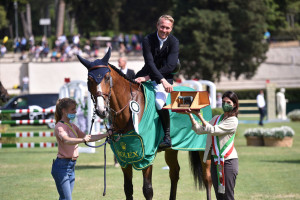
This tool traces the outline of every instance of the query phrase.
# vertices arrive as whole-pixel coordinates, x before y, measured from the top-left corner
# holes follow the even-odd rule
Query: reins
[[[119,132],[125,129],[126,127],[123,129],[114,129],[117,125],[113,123],[118,115],[124,111],[128,106],[130,104],[130,100],[134,99],[136,95],[133,95],[132,87],[132,83],[130,81],[130,99],[126,105],[122,108],[120,110],[116,111],[114,109],[110,108],[110,103],[111,93],[113,85],[112,77],[111,76],[111,72],[109,72],[109,80],[110,82],[109,93],[104,93],[100,91],[97,91],[97,96],[96,98],[100,96],[104,99],[106,107],[109,112],[110,113],[114,113],[109,115],[109,121],[112,126],[109,129],[105,121],[104,122],[105,127],[107,132],[112,131],[113,134],[110,136],[106,137],[106,141],[101,144],[96,146],[89,145],[86,141],[85,145],[92,148],[98,148],[104,146],[104,187],[103,196],[105,196],[106,192],[106,144],[112,142],[110,141],[117,142],[120,138],[120,134],[118,134],[118,138],[116,140],[112,135],[114,134],[114,130],[117,132],[116,130]],[[93,125],[95,121],[97,110],[97,100],[91,93],[91,98],[93,102],[94,106],[94,110],[91,123],[90,129],[88,134],[91,135]],[[96,67],[92,67],[89,71],[97,68],[104,66],[94,66]],[[137,91],[139,91],[141,87],[140,83]],[[103,97],[106,96],[107,98]]]

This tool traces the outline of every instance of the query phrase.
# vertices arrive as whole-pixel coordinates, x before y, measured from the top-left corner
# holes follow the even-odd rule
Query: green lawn
[[[235,146],[239,155],[239,174],[237,178],[237,183],[235,191],[236,199],[300,199],[300,186],[299,184],[300,176],[299,172],[300,168],[300,123],[281,123],[266,124],[265,127],[274,127],[284,125],[291,126],[295,131],[294,143],[292,148],[252,147],[247,147],[243,133],[246,128],[257,127],[257,125],[251,124],[239,124],[238,133],[235,140]],[[56,156],[56,148],[48,149],[0,149],[0,200],[9,200],[58,199],[54,181],[50,173],[52,161]],[[89,200],[104,199],[102,196],[103,188],[103,147],[94,154],[81,154],[76,167],[76,181],[72,199]],[[193,180],[189,169],[188,152],[179,152],[179,157],[181,168],[177,199],[190,200],[205,199],[205,191],[197,191],[194,187]],[[166,166],[163,153],[159,153],[154,163],[153,179],[154,199],[168,199],[170,185],[168,175],[168,170],[163,170],[162,167]],[[106,199],[126,199],[123,190],[123,176],[121,170],[113,166],[113,155],[108,147],[107,192]],[[140,171],[134,171],[134,199],[143,199],[142,188],[142,175]],[[53,141],[54,138],[35,138],[36,141]],[[11,127],[7,131],[19,131],[20,127]],[[29,141],[33,138],[26,138],[19,141]],[[29,125],[27,131],[33,129]],[[38,128],[47,130],[43,126]]]

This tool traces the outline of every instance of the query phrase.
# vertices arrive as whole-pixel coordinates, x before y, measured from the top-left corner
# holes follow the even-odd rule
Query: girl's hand
[[[83,137],[84,142],[89,142],[91,139],[91,135],[85,135],[84,139]]]
[[[113,134],[113,132],[110,128],[107,132],[108,136],[114,135]]]

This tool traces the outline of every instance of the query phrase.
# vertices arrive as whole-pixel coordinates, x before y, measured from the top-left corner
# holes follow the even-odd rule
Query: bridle
[[[129,105],[130,101],[134,99],[136,95],[133,95],[132,87],[132,83],[130,81],[130,96],[131,96],[127,103],[124,107],[117,111],[110,107],[110,102],[113,84],[113,80],[111,75],[111,71],[108,71],[108,76],[104,75],[105,81],[109,81],[109,89],[108,93],[105,93],[99,90],[98,88],[101,83],[98,84],[97,87],[96,95],[95,95],[91,93],[91,98],[93,102],[94,106],[94,110],[92,120],[90,131],[91,134],[92,127],[96,116],[97,114],[100,118],[104,118],[106,117],[102,117],[100,112],[97,108],[98,104],[97,97],[102,97],[104,101],[104,110],[109,113],[108,119],[109,125],[110,123],[109,129],[106,121],[104,121],[104,125],[105,125],[107,131],[111,131],[114,133],[118,133],[118,138],[114,140],[114,137],[111,137],[111,140],[115,142],[119,140],[120,136],[120,134],[125,133],[126,127],[122,128],[118,127],[116,123],[115,124],[116,118],[116,117],[126,109]],[[109,67],[107,66],[96,66],[90,69],[91,70],[101,67]],[[89,81],[93,81],[93,79],[90,75],[88,78]],[[140,83],[137,91],[139,91],[141,87]],[[98,147],[93,147],[95,148],[99,147],[97,146]]]

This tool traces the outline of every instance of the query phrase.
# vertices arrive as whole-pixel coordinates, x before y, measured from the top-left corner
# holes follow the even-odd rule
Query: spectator
[[[269,44],[271,35],[270,33],[267,29],[266,32],[264,34],[264,38]]]
[[[118,64],[120,68],[124,75],[125,73],[127,77],[131,79],[134,79],[135,78],[135,74],[133,70],[127,68],[126,63],[127,65],[127,58],[125,57],[120,57],[118,61]]]
[[[138,42],[137,37],[134,33],[131,38],[131,43],[133,50],[135,50]]]
[[[67,39],[65,35],[62,35],[58,37],[59,45],[59,46],[61,50],[67,41]]]
[[[6,46],[3,44],[1,46],[0,52],[1,50],[1,57],[5,57],[4,56],[7,50]]]
[[[124,37],[122,33],[120,33],[118,37],[119,47],[121,43],[124,43]]]
[[[25,53],[27,41],[25,37],[22,37],[20,46],[21,50],[21,55],[20,60],[24,60],[26,58]]]
[[[35,58],[37,62],[43,49],[43,47],[38,45],[37,47],[36,45],[35,52]]]
[[[257,105],[259,110],[260,116],[259,125],[263,126],[263,119],[265,115],[265,109],[266,103],[264,97],[264,91],[262,90],[261,89],[259,95],[258,93],[256,100],[257,98]]]
[[[19,38],[16,38],[14,41],[14,53],[16,53],[20,51],[20,43]]]
[[[34,36],[32,34],[29,39],[29,43],[30,47],[34,46],[35,44]]]
[[[60,57],[60,54],[57,50],[57,48],[54,48],[52,52],[51,59],[52,63],[53,62],[57,61]]]
[[[43,48],[47,43],[48,45],[47,39],[48,38],[44,35],[42,38],[42,44]]]
[[[125,47],[124,43],[120,43],[119,50],[119,55],[120,57],[125,55],[126,48]]]
[[[42,48],[41,57],[42,59],[48,56],[49,50],[50,50],[47,43],[45,43],[43,50]]]
[[[79,47],[80,41],[80,34],[77,34],[73,36],[73,44],[78,47]]]
[[[129,49],[130,44],[129,43],[129,36],[127,33],[124,38],[124,44],[126,49]]]
[[[84,47],[84,51],[90,58],[91,54],[91,49],[90,42],[91,41],[87,40],[85,45]]]
[[[25,51],[26,49],[26,47],[27,41],[25,37],[22,37],[21,42],[21,51]]]
[[[29,77],[28,76],[24,76],[22,79],[23,84],[22,91],[24,93],[28,92],[29,90]]]

